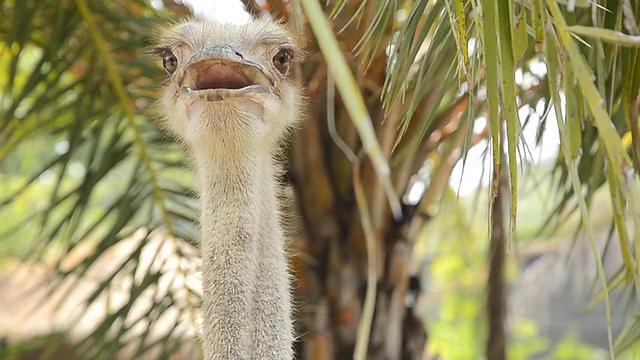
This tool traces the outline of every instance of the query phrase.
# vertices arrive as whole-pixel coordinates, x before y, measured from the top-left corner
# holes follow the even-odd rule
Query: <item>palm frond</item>
[[[80,323],[81,317],[94,307],[104,307],[104,314],[90,331],[85,331],[77,350],[89,358],[108,353],[114,357],[123,351],[141,356],[174,352],[179,343],[195,337],[194,313],[198,305],[197,287],[187,281],[193,275],[194,252],[197,236],[192,225],[196,217],[191,179],[181,151],[148,121],[154,118],[152,83],[148,79],[161,77],[157,64],[141,57],[141,49],[148,40],[149,21],[140,15],[156,13],[144,2],[129,2],[125,5],[82,1],[74,2],[41,1],[4,4],[3,11],[7,16],[1,37],[2,55],[9,65],[0,76],[0,136],[2,165],[13,166],[12,160],[37,146],[39,150],[34,161],[12,174],[21,184],[2,194],[0,201],[5,205],[21,200],[35,187],[42,188],[42,178],[54,178],[52,186],[48,186],[26,217],[7,227],[2,239],[10,242],[15,227],[30,229],[35,241],[27,257],[30,261],[44,261],[52,266],[53,274],[46,284],[50,296],[64,287],[69,294],[82,287],[88,276],[98,273],[101,280],[79,305],[78,318],[69,317],[69,324]],[[115,254],[117,259],[115,266],[104,268],[104,258]],[[123,243],[133,242],[129,251],[122,250]],[[83,249],[90,243],[90,253]]]

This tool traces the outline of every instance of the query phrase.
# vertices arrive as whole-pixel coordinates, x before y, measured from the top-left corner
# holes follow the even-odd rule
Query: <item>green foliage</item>
[[[536,355],[546,352],[550,347],[549,340],[538,335],[538,330],[535,321],[531,319],[520,319],[513,323],[511,331],[512,341],[508,349],[508,354],[510,359],[521,360],[529,359]]]
[[[486,214],[473,212],[476,206],[469,198],[457,199],[455,195],[449,192],[440,201],[438,212],[447,216],[438,216],[426,226],[417,243],[414,256],[427,264],[425,303],[420,305],[427,312],[427,326],[430,334],[429,351],[447,359],[471,359],[483,357],[486,333],[485,300],[486,267],[485,262],[487,238],[484,222]],[[534,358],[555,359],[607,359],[607,354],[603,350],[589,345],[580,340],[573,329],[562,340],[553,342],[542,335],[536,319],[518,316],[510,319],[507,326],[509,339],[507,350],[508,359],[523,360]],[[538,196],[529,196],[521,199],[521,211],[529,220],[537,224],[535,234],[546,214]],[[573,221],[553,237],[544,237],[546,244],[550,245],[571,237],[571,230],[577,222]],[[521,274],[517,262],[512,258],[509,262],[506,278],[509,283],[515,287]],[[542,239],[518,232],[518,238],[523,239],[515,245],[519,249]],[[597,223],[599,227],[607,226],[611,220],[611,213]],[[604,206],[609,199],[599,195],[594,206]],[[524,181],[522,189],[526,190],[533,181]],[[512,251],[515,255],[519,250]]]
[[[482,356],[485,336],[478,335],[486,333],[483,301],[486,276],[482,269],[484,265],[484,258],[480,255],[485,251],[487,238],[478,220],[472,224],[462,205],[456,205],[454,196],[449,195],[440,210],[450,215],[441,217],[427,225],[416,249],[416,258],[423,258],[430,262],[427,290],[428,303],[424,306],[430,309],[427,320],[428,332],[430,336],[428,347],[430,352],[448,359],[473,359]]]
[[[63,334],[57,333],[53,333],[31,339],[15,344],[9,344],[0,349],[0,355],[3,359],[10,360],[18,360],[26,358],[43,359],[50,359],[63,358],[71,360],[78,359],[77,354],[75,354],[70,344],[68,337]]]
[[[552,353],[547,357],[548,359],[569,360],[590,359],[595,360],[607,358],[606,354],[596,352],[591,348],[580,343],[575,338],[575,334],[568,333],[566,337],[556,345]]]
[[[77,286],[79,279],[103,265],[99,260],[122,240],[145,228],[137,249],[126,256],[104,279],[87,299],[79,314],[122,291],[119,281],[131,281],[126,300],[112,303],[106,318],[93,329],[78,348],[84,358],[105,354],[117,354],[126,343],[134,353],[171,353],[182,338],[180,328],[189,316],[162,320],[176,323],[155,336],[168,336],[174,340],[158,342],[156,337],[140,336],[131,345],[127,339],[137,335],[139,324],[158,321],[164,309],[171,303],[180,314],[195,312],[197,300],[196,290],[181,284],[184,274],[170,275],[168,289],[159,289],[158,280],[166,274],[164,269],[141,272],[146,244],[161,232],[191,240],[198,239],[192,225],[195,218],[190,178],[180,150],[153,126],[152,104],[154,83],[148,80],[162,76],[156,64],[142,56],[141,46],[149,41],[147,30],[153,24],[145,17],[157,14],[143,2],[111,3],[92,2],[91,7],[67,1],[26,1],[2,3],[2,13],[7,14],[0,32],[3,65],[0,77],[0,156],[3,175],[0,213],[5,215],[2,227],[2,242],[6,252],[24,254],[32,261],[46,261],[53,268],[52,277],[46,284],[50,293],[69,280]],[[139,302],[155,295],[156,299],[141,318]],[[93,251],[68,264],[79,248],[90,246]],[[175,256],[185,256],[177,245]],[[135,103],[137,115],[129,110]]]

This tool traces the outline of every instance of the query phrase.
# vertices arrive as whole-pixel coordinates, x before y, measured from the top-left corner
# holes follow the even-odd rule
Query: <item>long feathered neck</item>
[[[203,262],[203,342],[205,359],[291,359],[293,335],[291,320],[291,305],[288,270],[283,233],[279,217],[277,167],[270,152],[246,149],[230,153],[225,150],[226,156],[216,156],[220,151],[195,151],[196,162],[200,180],[202,209],[201,219],[202,233],[201,250]]]

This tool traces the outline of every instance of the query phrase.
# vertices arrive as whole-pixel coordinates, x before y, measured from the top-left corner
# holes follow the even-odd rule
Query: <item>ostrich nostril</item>
[[[236,51],[234,51],[235,55],[236,55],[241,58],[244,59],[244,57],[240,52]]]

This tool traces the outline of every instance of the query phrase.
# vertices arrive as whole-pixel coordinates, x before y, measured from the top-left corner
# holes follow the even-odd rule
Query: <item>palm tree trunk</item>
[[[299,317],[297,333],[302,334],[297,345],[297,359],[344,359],[352,357],[367,284],[367,255],[365,241],[351,187],[351,165],[336,147],[327,133],[326,121],[310,121],[295,135],[296,143],[292,150],[290,175],[296,191],[296,213],[301,217],[302,229],[295,242],[293,265]],[[385,201],[370,201],[378,243],[378,287],[375,313],[371,331],[368,359],[418,359],[422,357],[426,336],[424,328],[407,299],[416,299],[420,289],[419,277],[409,271],[413,239],[409,234],[409,226],[414,215],[411,207],[406,209],[403,222],[395,222]],[[343,109],[337,108],[338,131],[353,148],[357,148],[357,137],[351,137],[347,127],[339,129],[348,123]],[[377,185],[370,169],[365,166],[363,180],[368,199],[374,199]],[[326,119],[320,103],[311,119]],[[327,155],[326,148],[336,153]]]
[[[504,223],[504,203],[508,197],[507,177],[503,166],[495,171],[499,177],[493,181],[498,182],[496,195],[493,198],[491,206],[491,231],[488,263],[489,265],[487,305],[488,327],[488,333],[486,355],[486,359],[497,360],[505,360],[505,354],[506,338],[504,326],[506,318],[506,291],[504,285],[504,267],[507,230]]]

